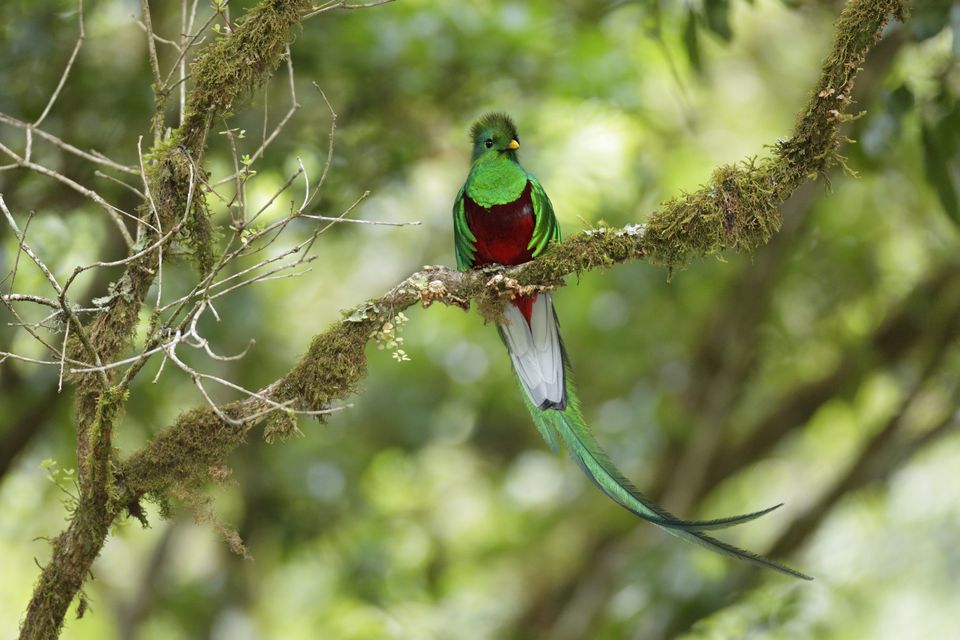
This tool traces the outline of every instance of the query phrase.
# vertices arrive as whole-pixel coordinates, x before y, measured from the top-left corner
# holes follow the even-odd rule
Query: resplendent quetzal
[[[604,494],[631,512],[677,536],[719,552],[807,580],[810,577],[760,555],[730,545],[702,533],[750,521],[772,511],[780,505],[752,513],[704,521],[683,521],[645,497],[622,475],[598,445],[584,421],[572,381],[571,371],[549,292],[514,298],[507,306],[497,329],[508,351],[525,402],[540,433],[555,453],[561,440],[574,460]],[[493,112],[480,118],[469,131],[473,147],[471,169],[453,207],[455,246],[458,269],[465,270],[494,264],[517,265],[540,255],[551,241],[560,241],[560,229],[550,201],[540,183],[518,163],[517,150],[520,146],[515,125],[507,115]]]

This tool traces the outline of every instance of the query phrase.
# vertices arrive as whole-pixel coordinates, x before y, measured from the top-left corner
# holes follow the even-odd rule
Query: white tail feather
[[[531,402],[538,408],[563,408],[566,403],[564,366],[559,332],[550,294],[540,294],[534,302],[529,327],[520,310],[509,304],[504,312],[504,322],[497,325],[506,345],[515,371]]]

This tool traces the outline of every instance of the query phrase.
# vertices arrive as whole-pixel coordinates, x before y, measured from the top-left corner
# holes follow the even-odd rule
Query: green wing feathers
[[[780,505],[751,513],[703,521],[690,521],[680,519],[647,498],[619,471],[598,444],[583,419],[568,367],[567,372],[567,406],[563,411],[538,409],[522,394],[538,429],[555,453],[561,440],[571,457],[598,488],[606,495],[632,513],[664,529],[673,535],[721,553],[802,579],[811,579],[802,573],[762,556],[736,547],[706,535],[703,531],[721,529],[748,522],[777,509]]]
[[[454,204],[453,211],[455,249],[457,265],[460,271],[465,271],[473,267],[476,250],[475,245],[476,238],[470,230],[466,218],[464,202],[464,196],[466,185],[463,186],[458,194]]]
[[[558,243],[561,239],[560,227],[556,218],[551,201],[536,178],[528,174],[528,178],[531,186],[531,197],[534,209],[535,225],[531,240],[526,248],[531,249],[534,257],[539,256],[545,249],[551,241]]]

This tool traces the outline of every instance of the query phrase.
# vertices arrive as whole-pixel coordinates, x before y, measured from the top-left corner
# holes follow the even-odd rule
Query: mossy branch
[[[169,138],[156,144],[149,154],[145,177],[155,208],[143,206],[138,214],[149,224],[159,219],[160,226],[142,225],[140,243],[150,247],[184,216],[184,207],[189,208],[185,229],[178,238],[189,247],[202,272],[213,266],[213,234],[204,197],[194,186],[204,173],[200,165],[212,120],[225,115],[236,103],[266,81],[281,61],[304,12],[312,5],[306,0],[263,0],[238,21],[231,33],[207,46],[192,66],[193,87],[189,90],[185,118]],[[53,556],[41,573],[21,627],[21,638],[57,638],[68,607],[79,590],[103,544],[109,528],[119,511],[112,497],[115,484],[112,433],[125,402],[125,393],[104,386],[96,375],[84,374],[77,377],[77,457],[80,498],[68,529],[53,540]],[[92,348],[103,361],[112,361],[132,342],[145,296],[155,279],[162,245],[129,262],[123,275],[115,285],[116,295],[89,328],[90,344],[82,346],[77,339],[69,348],[75,357]]]

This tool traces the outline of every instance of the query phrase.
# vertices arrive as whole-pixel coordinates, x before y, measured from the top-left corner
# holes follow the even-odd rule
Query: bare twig
[[[146,200],[146,195],[141,191],[135,187],[125,182],[107,174],[101,172],[98,170],[94,172],[95,176],[106,179],[130,191],[136,195],[142,200]]]
[[[73,50],[59,81],[45,108],[39,117],[33,123],[33,127],[39,126],[45,119],[54,105],[68,77],[85,38],[85,34],[83,16],[83,0],[78,0],[78,13],[79,35]]]
[[[303,16],[304,20],[320,15],[327,12],[339,9],[351,10],[366,9],[377,7],[393,2],[395,0],[377,0],[373,2],[363,3],[351,3],[344,0],[339,1],[331,1],[317,6],[312,9]]]
[[[251,162],[244,163],[244,167],[241,171],[240,164],[240,159],[233,131],[229,126],[225,118],[223,119],[225,130],[220,133],[227,137],[231,150],[231,156],[234,166],[235,172],[233,176],[235,180],[235,192],[233,197],[227,204],[233,228],[242,228],[245,220],[245,183]],[[237,203],[238,214],[234,215],[234,203]]]
[[[63,379],[64,373],[64,367],[66,358],[67,348],[69,337],[70,324],[69,322],[65,324],[64,333],[64,337],[61,349],[61,356],[59,368],[58,383],[57,389],[58,393],[62,392]]]
[[[0,282],[1,283],[9,278],[9,290],[12,290],[15,284],[16,278],[18,272],[20,259],[23,253],[23,248],[22,243],[19,243],[17,252],[12,269]],[[30,224],[33,220],[34,212],[31,210],[24,225],[24,229],[22,234],[25,238],[29,228]]]
[[[328,134],[328,144],[327,155],[324,164],[323,170],[314,194],[319,193],[323,186],[329,172],[333,157],[335,141],[337,114],[322,88],[315,81],[313,84],[321,96],[328,109],[331,119],[330,128]]]
[[[27,254],[44,275],[58,296],[59,305],[63,312],[68,322],[73,324],[78,336],[92,359],[99,365],[100,361],[97,351],[91,344],[87,335],[79,320],[70,308],[65,296],[65,291],[47,266],[28,245],[25,237],[18,227],[3,198],[0,193],[0,208],[17,237],[22,251]],[[102,383],[106,384],[106,378],[102,373],[100,379]]]
[[[51,307],[55,309],[59,310],[59,306],[56,301],[39,296],[27,294],[5,294],[0,297],[5,302],[11,302],[18,301],[31,302]]]
[[[216,18],[216,12],[207,19],[207,20],[193,35],[186,37],[179,47],[180,51],[170,70],[164,80],[162,86],[163,92],[168,92],[177,84],[183,84],[186,79],[185,66],[183,66],[184,72],[179,78],[176,84],[170,84],[172,78],[177,71],[180,70],[187,54],[192,47],[204,41],[200,37],[213,22]]]
[[[40,344],[52,354],[57,357],[60,357],[60,351],[36,332],[35,327],[37,323],[29,323],[25,321],[10,301],[0,298],[0,301],[18,322],[9,324],[23,328],[34,340]]]
[[[180,50],[180,46],[178,43],[160,36],[148,29],[147,25],[133,14],[131,14],[131,17],[135,22],[144,32],[148,34],[157,42],[171,46],[178,51]]]
[[[162,81],[156,47],[156,40],[158,39],[153,30],[149,0],[141,0],[141,7],[143,18],[141,25],[146,33],[148,38],[148,55],[150,66],[154,79],[154,85],[159,91]],[[175,46],[174,42],[166,41]]]
[[[260,146],[250,156],[250,162],[248,166],[252,166],[256,161],[260,159],[266,150],[278,136],[292,117],[301,107],[296,98],[292,59],[289,50],[288,45],[286,57],[291,98],[291,105],[289,109],[269,135],[264,138]],[[241,170],[237,167],[234,174],[229,175],[213,183],[212,188],[236,180]]]
[[[35,364],[59,366],[60,362],[58,361],[54,361],[40,360],[17,354],[3,351],[0,351],[0,362],[2,362],[8,358],[21,361]]]
[[[379,221],[359,219],[355,219],[308,214],[304,214],[300,217],[321,221],[326,221],[336,223],[348,223],[398,227],[411,226],[417,226],[423,224],[419,221],[395,222]]]
[[[55,179],[95,202],[105,210],[116,225],[128,247],[133,247],[134,241],[120,216],[124,216],[138,221],[137,217],[112,205],[102,198],[98,193],[55,171],[26,159],[4,145],[0,142],[0,150],[10,156],[18,165]]]
[[[18,239],[19,245],[19,250],[27,255],[41,271],[58,295],[62,293],[62,289],[57,280],[45,263],[36,255],[26,241],[25,235],[19,228],[8,208],[2,194],[0,194],[0,209],[6,218],[8,223]]]
[[[39,128],[35,124],[26,122],[0,112],[0,122],[25,130],[30,135],[34,133],[52,144],[68,152],[91,162],[97,163],[125,173],[137,174],[136,168],[118,163],[108,158],[101,153],[96,151],[86,152]],[[21,163],[16,163],[10,167],[20,167]]]
[[[298,168],[291,176],[274,194],[244,225],[248,227],[265,211],[275,202],[278,197],[286,191],[297,177],[304,173],[304,168],[301,162]]]

